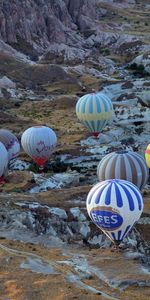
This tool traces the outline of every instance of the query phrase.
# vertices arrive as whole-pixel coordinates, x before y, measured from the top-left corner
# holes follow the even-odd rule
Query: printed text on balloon
[[[109,229],[111,230],[117,228],[121,226],[123,222],[123,219],[118,213],[109,211],[100,210],[94,209],[91,213],[91,217],[95,224],[96,224],[100,227],[109,230]]]

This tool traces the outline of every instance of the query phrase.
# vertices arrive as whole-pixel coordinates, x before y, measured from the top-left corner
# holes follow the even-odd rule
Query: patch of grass
[[[33,162],[28,168],[28,171],[31,171],[35,173],[39,173],[39,166]]]
[[[80,89],[79,83],[78,85],[76,78],[75,80],[74,78],[74,82],[69,82],[69,80],[67,84],[67,82],[56,82],[50,85],[47,85],[47,87],[45,87],[48,92],[51,93],[58,95],[63,94],[61,95],[66,94],[70,94],[78,92]]]
[[[92,91],[92,89],[99,90],[99,86],[100,86],[102,80],[97,78],[93,76],[87,75],[82,75],[80,78],[80,80],[82,83],[87,89],[88,90]]]
[[[105,48],[100,51],[104,56],[107,56],[111,54],[111,52],[109,48]]]
[[[21,189],[13,188],[8,192],[14,193],[13,192],[17,193],[21,193],[23,191]]]

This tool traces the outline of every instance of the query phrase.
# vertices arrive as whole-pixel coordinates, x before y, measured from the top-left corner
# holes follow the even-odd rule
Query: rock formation
[[[111,19],[115,12],[116,7],[123,8],[125,6],[133,5],[136,1],[107,1],[93,0],[95,1],[85,0],[82,1],[78,0],[61,0],[57,1],[55,0],[49,1],[45,0],[34,0],[30,1],[16,0],[12,1],[6,0],[0,2],[0,38],[5,42],[26,54],[30,56],[32,60],[37,60],[37,54],[43,54],[54,44],[56,47],[54,52],[58,52],[59,48],[56,44],[64,44],[69,46],[67,47],[75,47],[79,55],[79,49],[83,50],[93,47],[99,47],[108,46],[115,49],[121,47],[119,51],[124,51],[125,47],[130,48],[135,51],[144,43],[133,35],[123,34],[120,24],[116,25],[112,22],[110,24],[102,22],[103,18],[106,16]],[[110,13],[111,4],[113,12]]]

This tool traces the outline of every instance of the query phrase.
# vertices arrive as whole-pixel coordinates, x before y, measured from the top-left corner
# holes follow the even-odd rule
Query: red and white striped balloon
[[[140,189],[146,185],[148,178],[148,169],[145,161],[143,157],[137,153],[132,151],[118,151],[116,152],[112,152],[105,156],[100,162],[97,168],[97,173],[99,181],[103,181],[109,179],[123,179],[133,183],[134,184]]]
[[[43,167],[45,163],[49,158],[52,152],[56,145],[57,139],[55,132],[50,128],[46,126],[36,126],[28,128],[22,135],[21,139],[21,143],[24,150],[36,163],[38,166]]]

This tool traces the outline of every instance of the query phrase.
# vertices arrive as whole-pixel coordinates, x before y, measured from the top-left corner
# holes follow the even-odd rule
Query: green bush
[[[134,71],[134,73],[133,71],[134,75],[139,75],[146,76],[147,75],[147,71],[146,73],[144,66],[142,64],[138,65],[135,63],[132,64],[127,68]]]
[[[110,53],[110,49],[108,48],[103,48],[102,50],[101,48],[101,53],[105,56],[112,54]]]
[[[37,165],[34,163],[32,163],[28,168],[28,170],[34,172],[35,173],[39,173],[39,169],[38,165]]]

